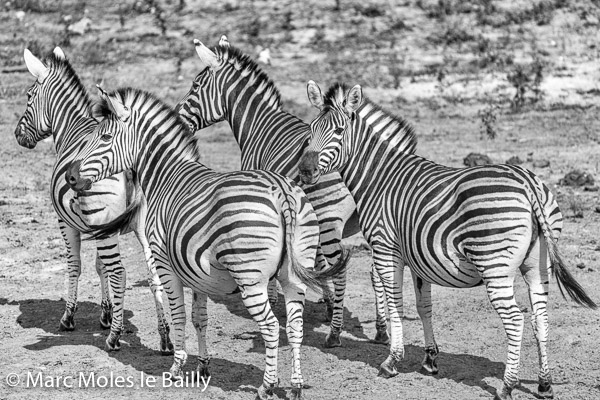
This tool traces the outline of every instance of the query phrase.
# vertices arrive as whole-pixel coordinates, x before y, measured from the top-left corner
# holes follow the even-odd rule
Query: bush
[[[518,110],[525,104],[527,90],[533,93],[532,103],[535,103],[542,99],[543,95],[543,91],[541,89],[541,85],[543,78],[544,63],[540,60],[536,58],[531,64],[527,65],[518,64],[512,71],[507,74],[507,79],[511,85],[515,88],[516,92],[513,98],[511,106],[513,109]]]

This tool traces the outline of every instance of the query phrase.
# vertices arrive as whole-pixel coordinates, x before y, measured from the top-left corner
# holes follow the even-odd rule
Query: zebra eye
[[[336,128],[334,132],[337,134],[341,134],[344,130],[344,128],[340,127],[338,128]]]
[[[112,135],[108,134],[104,134],[101,136],[101,140],[105,142],[108,142],[112,140]]]

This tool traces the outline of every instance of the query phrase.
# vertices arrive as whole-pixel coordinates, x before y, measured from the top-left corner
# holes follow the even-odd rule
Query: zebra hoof
[[[426,354],[422,363],[422,371],[428,374],[434,375],[438,374],[439,370],[437,364],[437,356],[439,352],[436,345],[435,347],[426,349],[425,352]]]
[[[71,331],[75,330],[75,325],[74,318],[73,314],[66,312],[65,311],[65,315],[61,318],[59,326],[59,330],[62,331]]]
[[[377,331],[376,335],[373,341],[374,343],[379,344],[388,345],[390,342],[390,338],[387,332],[387,328],[381,330],[377,330]]]
[[[105,350],[108,352],[115,351],[119,351],[121,347],[120,343],[119,336],[111,332],[105,342]]]
[[[256,400],[272,400],[273,398],[273,386],[272,384],[269,388],[265,388],[264,384],[260,384],[262,385],[258,388]]]
[[[73,317],[72,317],[68,319],[61,319],[58,328],[58,330],[63,331],[74,331],[75,329],[75,321],[73,321]]]
[[[291,391],[289,397],[290,400],[301,400],[302,398],[302,387],[293,387]]]
[[[378,375],[379,376],[385,378],[391,378],[399,374],[395,366],[395,361],[391,360],[391,356],[380,365],[380,369]]]
[[[103,301],[101,304],[101,309],[100,324],[102,328],[103,329],[108,329],[111,327],[112,321],[112,304]]]
[[[209,361],[205,361],[205,362],[200,361],[197,367],[196,371],[200,378],[203,378],[205,381],[211,377],[211,375],[209,369]]]
[[[550,382],[541,382],[538,386],[538,394],[539,398],[544,399],[553,399],[554,397],[553,390],[551,386]]]
[[[326,339],[324,343],[324,347],[326,348],[330,348],[341,347],[342,345],[339,332],[330,332],[326,337]]]

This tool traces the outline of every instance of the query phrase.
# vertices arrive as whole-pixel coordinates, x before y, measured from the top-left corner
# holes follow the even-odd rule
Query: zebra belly
[[[210,257],[206,256],[205,253],[200,258],[200,264],[187,258],[178,260],[171,258],[171,264],[173,271],[180,279],[185,286],[189,287],[193,290],[212,295],[216,295],[231,294],[237,292],[239,289],[237,284],[228,270],[214,262],[209,261]]]
[[[413,262],[409,262],[408,265],[412,273],[414,273],[422,279],[432,284],[448,287],[461,288],[468,288],[481,285],[483,281],[475,265],[471,263],[462,256],[457,255],[454,259],[445,264],[442,268],[433,269],[428,267],[423,267]]]

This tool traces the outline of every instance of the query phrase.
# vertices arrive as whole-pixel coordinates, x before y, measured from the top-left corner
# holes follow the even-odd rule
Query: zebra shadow
[[[329,322],[325,319],[326,311],[325,303],[306,301],[303,314],[304,335],[304,339],[314,334],[315,328],[324,327],[329,327]],[[210,298],[214,303],[222,305],[232,314],[245,319],[252,319],[248,311],[242,301],[240,294],[234,294],[223,296],[211,296]],[[361,339],[368,340],[368,336],[364,332],[362,323],[348,308],[344,307],[343,313],[344,331],[350,333],[355,337]],[[279,292],[277,303],[272,309],[280,324],[280,329],[283,333],[280,338],[287,341],[285,334],[285,324],[287,319],[284,296]],[[261,341],[260,334],[257,326],[257,330],[249,333],[258,335],[258,341]],[[324,339],[322,344],[316,347],[323,347]],[[263,349],[256,351],[264,351],[264,346]]]
[[[323,316],[324,305],[307,301],[305,308],[304,317],[304,330],[303,347],[309,346],[315,348],[324,353],[334,355],[337,360],[356,361],[364,363],[373,368],[370,372],[373,378],[377,377],[379,367],[389,354],[389,346],[373,343],[364,333],[357,318],[344,319],[345,325],[342,337],[342,347],[334,348],[327,348],[323,346],[328,329],[323,332],[313,329],[325,324]],[[420,373],[434,379],[449,379],[461,384],[480,388],[493,395],[497,395],[497,389],[485,382],[485,378],[495,378],[502,379],[505,368],[505,364],[481,356],[470,354],[449,353],[441,350],[437,359],[440,371],[437,375],[431,375],[424,373],[421,369],[421,363],[425,354],[423,346],[405,344],[405,359],[396,366],[400,374]],[[240,299],[235,296],[211,297],[212,302],[224,305],[230,313],[249,319],[251,318]],[[236,335],[231,339],[252,340],[252,344],[249,352],[264,353],[265,349],[260,333],[257,329]],[[280,293],[278,303],[272,308],[280,323],[280,345],[286,345],[285,324],[286,317],[284,297]],[[536,394],[525,387],[521,386],[518,390],[536,397]],[[536,383],[528,380],[522,380],[523,383]],[[504,346],[504,342],[499,341],[498,346]],[[391,384],[398,378],[391,378]],[[420,325],[418,317],[415,321]],[[409,319],[405,324],[411,323]]]
[[[64,300],[32,299],[10,301],[4,298],[0,298],[0,305],[18,306],[20,313],[14,321],[24,329],[39,329],[45,331],[37,337],[37,342],[24,345],[23,348],[32,351],[42,351],[63,346],[74,346],[83,345],[97,347],[103,351],[108,331],[102,330],[99,323],[100,305],[89,301],[79,301],[76,316],[76,330],[69,332],[60,331],[58,327],[60,318],[64,312],[65,304]],[[164,371],[168,371],[172,364],[173,360],[172,356],[161,356],[159,350],[159,337],[157,332],[152,340],[156,340],[156,348],[151,348],[141,342],[138,334],[139,330],[130,320],[134,314],[131,310],[124,309],[124,330],[121,339],[121,351],[106,352],[106,355],[147,375],[161,376]],[[244,371],[249,373],[236,375],[236,384],[241,385],[255,385],[262,380],[262,372],[256,368],[253,372],[246,364],[217,358],[213,358],[211,362],[215,375],[229,371]],[[210,382],[211,386],[218,385],[221,381],[216,375]],[[191,371],[195,369],[195,362],[189,362],[185,369]],[[231,390],[231,383],[223,381],[223,390]],[[156,319],[153,314],[150,318]]]

